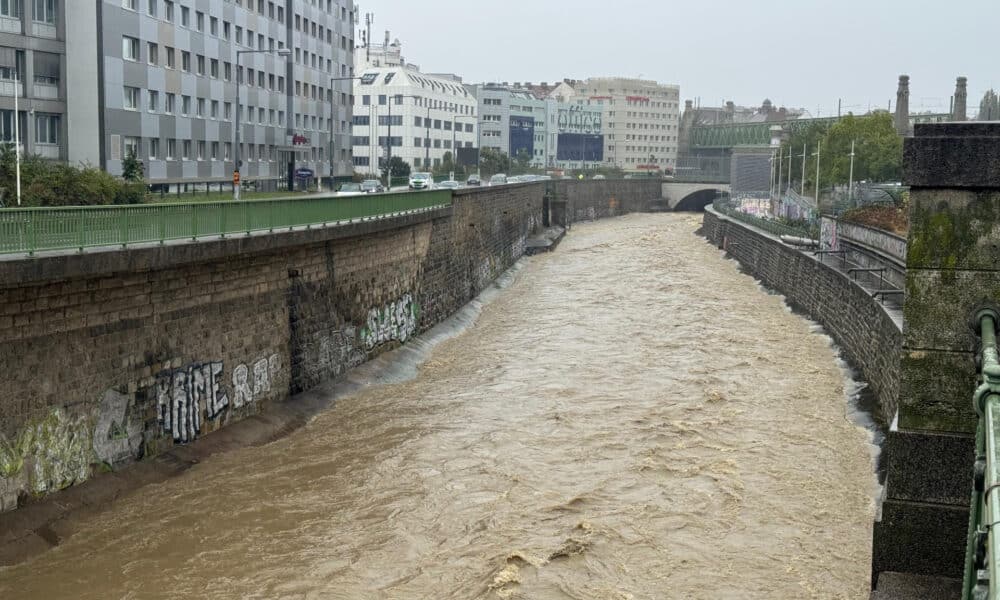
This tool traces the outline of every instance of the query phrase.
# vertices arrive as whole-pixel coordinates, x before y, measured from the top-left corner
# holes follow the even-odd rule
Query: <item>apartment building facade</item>
[[[15,79],[21,83],[18,97],[25,151],[56,159],[98,166],[119,175],[122,161],[131,152],[144,163],[147,182],[172,184],[190,181],[230,181],[234,169],[237,92],[242,120],[242,174],[245,179],[283,180],[291,169],[308,168],[318,177],[351,175],[350,139],[351,83],[334,79],[353,75],[355,7],[347,0],[0,0],[0,50],[0,139],[11,141],[4,123],[12,123]],[[288,48],[287,58],[277,51]]]
[[[480,147],[496,149],[514,158],[525,151],[531,158],[531,166],[538,168],[563,169],[591,169],[603,165],[604,134],[602,109],[598,107],[561,101],[551,97],[540,98],[529,89],[518,85],[496,84],[481,84],[468,87],[477,98],[480,115]]]
[[[648,172],[658,170],[672,170],[676,167],[680,117],[679,86],[663,84],[648,80],[614,77],[600,77],[577,82],[572,101],[580,106],[596,107],[601,110],[605,137],[604,160],[606,164],[618,166],[627,172]]]

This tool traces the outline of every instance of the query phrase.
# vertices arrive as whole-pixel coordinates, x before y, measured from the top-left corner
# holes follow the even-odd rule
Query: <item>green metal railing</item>
[[[343,197],[329,196],[262,200],[108,206],[0,209],[0,254],[21,253],[33,254],[38,251],[108,246],[119,246],[187,239],[218,238],[255,232],[272,231],[374,218],[381,218],[450,205],[452,200],[450,190],[413,193],[365,195]]]
[[[1000,596],[1000,584],[994,586],[992,582],[1000,582],[1000,542],[991,530],[1000,525],[1000,447],[1000,358],[997,347],[996,328],[1000,320],[1000,314],[991,309],[984,309],[977,314],[975,320],[981,340],[980,383],[973,396],[973,403],[979,418],[976,437],[976,455],[973,490],[971,496],[970,517],[962,598],[981,600],[997,600]]]
[[[719,198],[712,203],[715,211],[776,235],[786,235],[814,239],[818,239],[818,228],[810,226],[795,226],[786,224],[776,220],[764,218],[741,211],[732,204],[730,200]]]

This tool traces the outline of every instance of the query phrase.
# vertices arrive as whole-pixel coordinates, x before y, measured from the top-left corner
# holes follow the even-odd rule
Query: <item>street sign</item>
[[[312,169],[304,168],[300,168],[295,171],[296,177],[300,179],[306,179],[314,177],[314,172]]]

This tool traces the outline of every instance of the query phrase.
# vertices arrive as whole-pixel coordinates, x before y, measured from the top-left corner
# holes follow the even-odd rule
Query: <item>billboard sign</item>
[[[557,160],[564,161],[603,162],[604,136],[595,134],[573,133],[559,133],[557,143]]]
[[[509,134],[510,134],[509,153],[512,158],[517,156],[522,150],[526,150],[529,156],[534,157],[534,118],[530,116],[517,116],[511,115],[510,119]]]

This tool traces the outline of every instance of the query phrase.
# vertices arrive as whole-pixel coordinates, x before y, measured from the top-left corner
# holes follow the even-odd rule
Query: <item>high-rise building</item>
[[[144,163],[146,181],[153,184],[230,181],[236,156],[234,128],[239,94],[244,179],[283,182],[292,167],[309,169],[318,177],[351,175],[349,129],[351,82],[333,80],[353,75],[355,7],[345,0],[0,0],[0,32],[5,33],[0,48],[0,139],[12,142],[15,81],[19,82],[20,133],[25,151],[46,157],[99,166],[113,174],[120,174],[122,160],[131,152]]]
[[[360,173],[378,175],[387,157],[398,157],[410,165],[413,170],[430,170],[441,165],[446,155],[450,153],[454,161],[460,161],[465,154],[463,150],[477,147],[477,119],[476,100],[463,85],[461,79],[455,75],[422,73],[416,65],[409,64],[402,58],[400,42],[390,43],[387,32],[385,44],[358,49],[356,56],[356,72],[360,75],[354,86],[354,99],[352,137],[354,170]]]
[[[605,162],[619,167],[628,172],[646,172],[656,170],[673,169],[676,164],[679,132],[679,86],[662,84],[648,80],[612,77],[590,78],[576,83],[571,101],[583,106],[598,106],[602,109],[605,138]]]

